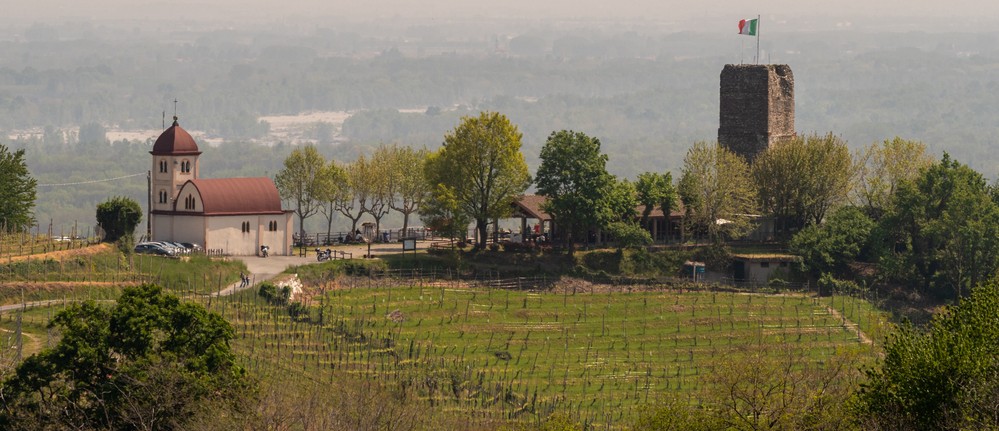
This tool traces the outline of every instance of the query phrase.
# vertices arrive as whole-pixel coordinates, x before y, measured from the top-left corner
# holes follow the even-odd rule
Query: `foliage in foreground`
[[[970,297],[963,299],[959,305],[947,308],[935,315],[928,328],[928,332],[923,333],[910,326],[903,327],[886,345],[886,355],[881,365],[867,371],[868,380],[859,394],[857,406],[858,413],[865,421],[865,427],[871,429],[996,429],[999,424],[999,351],[999,282],[995,280],[973,290]]]
[[[855,351],[840,351],[822,363],[816,363],[786,342],[771,343],[758,340],[745,347],[747,354],[731,359],[708,378],[711,383],[698,392],[699,403],[695,406],[686,401],[668,396],[658,403],[647,405],[640,413],[632,429],[639,431],[666,430],[707,430],[722,429],[757,430],[780,429],[811,430],[836,430],[853,429],[854,422],[847,405],[857,385],[860,358]]]
[[[232,417],[240,413],[251,389],[244,370],[238,364],[229,344],[234,335],[232,327],[220,316],[192,303],[184,303],[153,285],[126,288],[114,307],[102,307],[91,301],[69,307],[55,316],[48,326],[63,332],[58,344],[26,359],[0,387],[0,428],[11,430],[64,429],[184,429],[206,415],[217,417]]]

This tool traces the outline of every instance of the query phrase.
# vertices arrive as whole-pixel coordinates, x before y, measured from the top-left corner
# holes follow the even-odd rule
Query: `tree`
[[[607,195],[604,198],[604,204],[601,208],[600,221],[599,227],[605,227],[609,224],[615,222],[623,222],[630,223],[634,222],[637,215],[636,209],[638,205],[637,196],[637,192],[634,184],[626,179],[622,179],[612,176],[610,188],[606,191]]]
[[[390,147],[380,147],[375,154],[376,158],[387,158],[390,168],[388,185],[391,198],[389,202],[391,208],[403,215],[403,229],[404,235],[408,231],[410,215],[416,212],[430,189],[425,177],[424,165],[430,152],[424,148],[418,150],[411,147],[402,147],[394,145]]]
[[[668,223],[671,212],[675,208],[679,198],[676,189],[673,184],[672,175],[670,172],[663,174],[652,172],[644,172],[639,175],[635,186],[637,193],[637,200],[644,208],[641,215],[641,224],[650,230],[649,221],[649,216],[654,209],[658,206],[662,211]]]
[[[725,236],[732,238],[743,235],[753,227],[747,215],[756,214],[756,191],[751,178],[748,165],[741,157],[717,144],[697,142],[688,152],[684,160],[683,173],[680,182],[679,192],[687,213],[686,218],[708,234],[714,241],[719,242]]]
[[[461,123],[453,130],[445,135],[443,146],[437,152],[437,156],[430,159],[426,171],[429,184],[440,184],[447,188],[463,212],[475,221],[478,240],[475,247],[483,248],[488,238],[488,221],[508,215],[511,210],[511,204],[516,195],[523,193],[532,182],[521,150],[521,133],[505,116],[494,112],[483,112],[477,117],[463,117]]]
[[[341,183],[335,187],[341,192],[334,196],[333,204],[336,210],[346,217],[351,220],[351,233],[356,232],[359,219],[367,212],[368,202],[371,197],[371,188],[366,185],[366,171],[364,166],[367,162],[362,154],[356,161],[347,165],[344,169],[345,175],[340,179]]]
[[[851,155],[846,143],[830,133],[824,136],[813,135],[804,138],[798,137],[771,147],[754,160],[752,172],[763,212],[773,216],[778,233],[785,238],[794,230],[813,224],[821,223],[828,211],[843,203],[847,200],[854,171]]]
[[[826,273],[830,273],[845,270],[848,264],[854,261],[866,247],[875,224],[865,213],[856,207],[848,206],[837,209],[822,225],[811,225],[794,235],[790,243],[790,249],[792,253],[802,257],[804,266],[816,276]]]
[[[389,184],[392,169],[390,165],[391,161],[387,157],[382,157],[376,152],[375,156],[370,159],[360,156],[356,162],[356,174],[360,177],[354,184],[354,191],[366,197],[361,202],[361,210],[371,215],[375,220],[375,240],[381,241],[380,220],[390,212],[392,196]]]
[[[72,305],[57,314],[49,324],[49,328],[57,328],[63,336],[56,345],[26,359],[0,388],[0,429],[187,429],[200,415],[222,412],[230,415],[243,413],[240,404],[248,397],[251,386],[229,345],[235,331],[222,317],[197,304],[181,302],[176,296],[166,294],[157,286],[126,287],[114,307],[103,307],[91,301]]]
[[[294,150],[284,161],[284,168],[275,175],[275,182],[282,199],[292,202],[295,214],[299,217],[299,233],[301,238],[306,237],[305,226],[305,219],[315,214],[319,209],[322,196],[333,186],[331,177],[332,173],[327,166],[325,159],[313,145],[307,145],[303,148]]]
[[[420,210],[421,218],[428,228],[442,235],[453,239],[457,238],[464,240],[467,234],[467,228],[471,220],[461,207],[453,193],[453,190],[443,185],[438,185],[432,192],[425,204]]]
[[[135,201],[129,198],[119,196],[108,200],[98,205],[96,212],[97,223],[104,232],[104,242],[115,242],[122,238],[131,237],[136,227],[142,221],[142,210],[139,204]]]
[[[890,212],[882,219],[878,229],[881,240],[889,249],[881,250],[881,266],[886,273],[898,281],[917,286],[925,290],[945,295],[951,292],[957,296],[991,277],[999,267],[999,207],[992,199],[992,191],[981,174],[945,155],[941,161],[930,166],[913,182],[902,182],[893,199]]]
[[[875,143],[865,148],[858,161],[858,172],[854,197],[856,204],[865,207],[868,214],[877,220],[891,210],[893,196],[903,182],[915,180],[923,170],[933,164],[933,158],[926,154],[926,148],[922,142],[906,140],[896,137],[891,140],[886,140],[879,144]]]
[[[610,211],[607,207],[610,203],[606,198],[610,196],[614,183],[614,178],[606,170],[607,155],[601,153],[599,140],[578,132],[562,130],[551,134],[542,148],[540,153],[541,163],[537,173],[536,180],[538,193],[547,197],[543,210],[552,215],[553,220],[563,238],[568,253],[571,257],[574,251],[575,235],[578,230],[595,226],[602,222],[602,216]]]
[[[23,148],[11,153],[5,145],[0,145],[0,230],[11,232],[27,229],[33,224],[32,211],[35,205],[37,181],[30,176],[24,157],[26,152]]]
[[[992,281],[973,290],[970,296],[934,315],[925,333],[907,325],[900,328],[886,343],[884,357],[880,364],[867,370],[867,381],[860,390],[856,407],[866,429],[996,429],[999,413],[999,321],[999,283]]]
[[[317,199],[317,206],[326,219],[327,225],[327,239],[331,238],[333,221],[338,212],[336,208],[338,203],[343,195],[351,193],[347,188],[348,184],[346,180],[347,174],[346,170],[335,160],[331,160],[327,166],[324,175],[329,181],[329,185],[325,188]]]

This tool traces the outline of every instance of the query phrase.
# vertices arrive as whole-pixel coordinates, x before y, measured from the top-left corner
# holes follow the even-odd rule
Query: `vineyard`
[[[85,300],[107,301],[116,298],[123,285],[153,282],[219,313],[237,330],[234,346],[247,369],[270,387],[291,384],[317,388],[347,379],[373,384],[411,404],[487,423],[505,422],[537,423],[555,412],[597,428],[617,428],[634,420],[642,408],[670,396],[696,405],[703,391],[719,384],[718,376],[740,364],[752,364],[762,354],[777,362],[789,354],[801,359],[795,368],[820,367],[845,351],[866,361],[878,354],[886,329],[886,316],[869,302],[846,295],[823,297],[801,292],[760,293],[689,284],[604,285],[554,276],[543,280],[501,279],[499,274],[477,279],[461,278],[450,272],[390,271],[377,261],[349,261],[296,268],[305,283],[288,304],[276,305],[258,295],[255,288],[222,298],[212,295],[236,279],[239,264],[196,257],[183,260],[134,255],[129,260],[110,249],[64,258],[0,263],[0,301],[8,307],[0,316],[0,368],[10,369],[26,356],[58,341],[59,334],[45,325],[64,305]],[[40,300],[53,301],[48,307],[20,309],[15,304]],[[295,281],[288,273],[280,278]]]
[[[550,291],[526,291],[478,287],[448,280],[340,277],[316,287],[306,314],[292,307],[271,306],[251,292],[215,302],[214,308],[236,326],[237,348],[252,373],[277,381],[287,381],[290,376],[303,376],[316,382],[331,382],[339,376],[350,375],[391,388],[409,389],[428,405],[467,416],[533,422],[555,411],[592,425],[609,428],[633,419],[639,408],[667,393],[696,401],[696,392],[711,382],[711,375],[768,345],[782,345],[816,365],[845,350],[859,351],[862,356],[873,357],[885,323],[884,316],[865,301],[846,296],[817,297],[800,294],[766,295],[741,292],[619,289],[560,283]]]

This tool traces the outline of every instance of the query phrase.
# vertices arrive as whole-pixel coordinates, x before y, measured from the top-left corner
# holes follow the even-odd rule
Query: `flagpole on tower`
[[[760,31],[761,17],[762,16],[758,15],[757,22],[756,34],[757,38],[757,53],[756,57],[757,61],[757,64],[759,64],[760,56]]]

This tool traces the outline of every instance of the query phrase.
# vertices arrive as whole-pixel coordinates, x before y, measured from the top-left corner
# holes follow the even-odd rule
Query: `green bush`
[[[279,289],[276,285],[270,282],[262,282],[258,291],[258,295],[264,298],[269,303],[273,305],[286,305],[291,295],[291,289],[287,285]]]
[[[732,260],[732,254],[730,248],[726,246],[717,244],[711,246],[699,249],[694,254],[695,259],[705,263],[706,267],[716,271],[723,271],[730,268]]]
[[[659,275],[668,276],[677,275],[682,271],[684,262],[690,259],[691,253],[683,251],[671,250],[666,250],[653,252],[643,249],[638,249],[625,256],[630,263],[630,272],[636,275],[644,275],[655,276]]]
[[[652,239],[650,233],[644,228],[635,223],[616,222],[610,224],[607,228],[608,233],[615,238],[618,248],[626,248],[635,249],[652,244]]]
[[[623,253],[618,251],[602,250],[598,250],[582,254],[580,259],[583,267],[590,271],[595,272],[604,271],[608,273],[620,273],[623,257]]]
[[[307,322],[311,321],[311,317],[309,308],[300,302],[294,302],[289,304],[287,309],[288,313],[292,320],[300,322]]]

